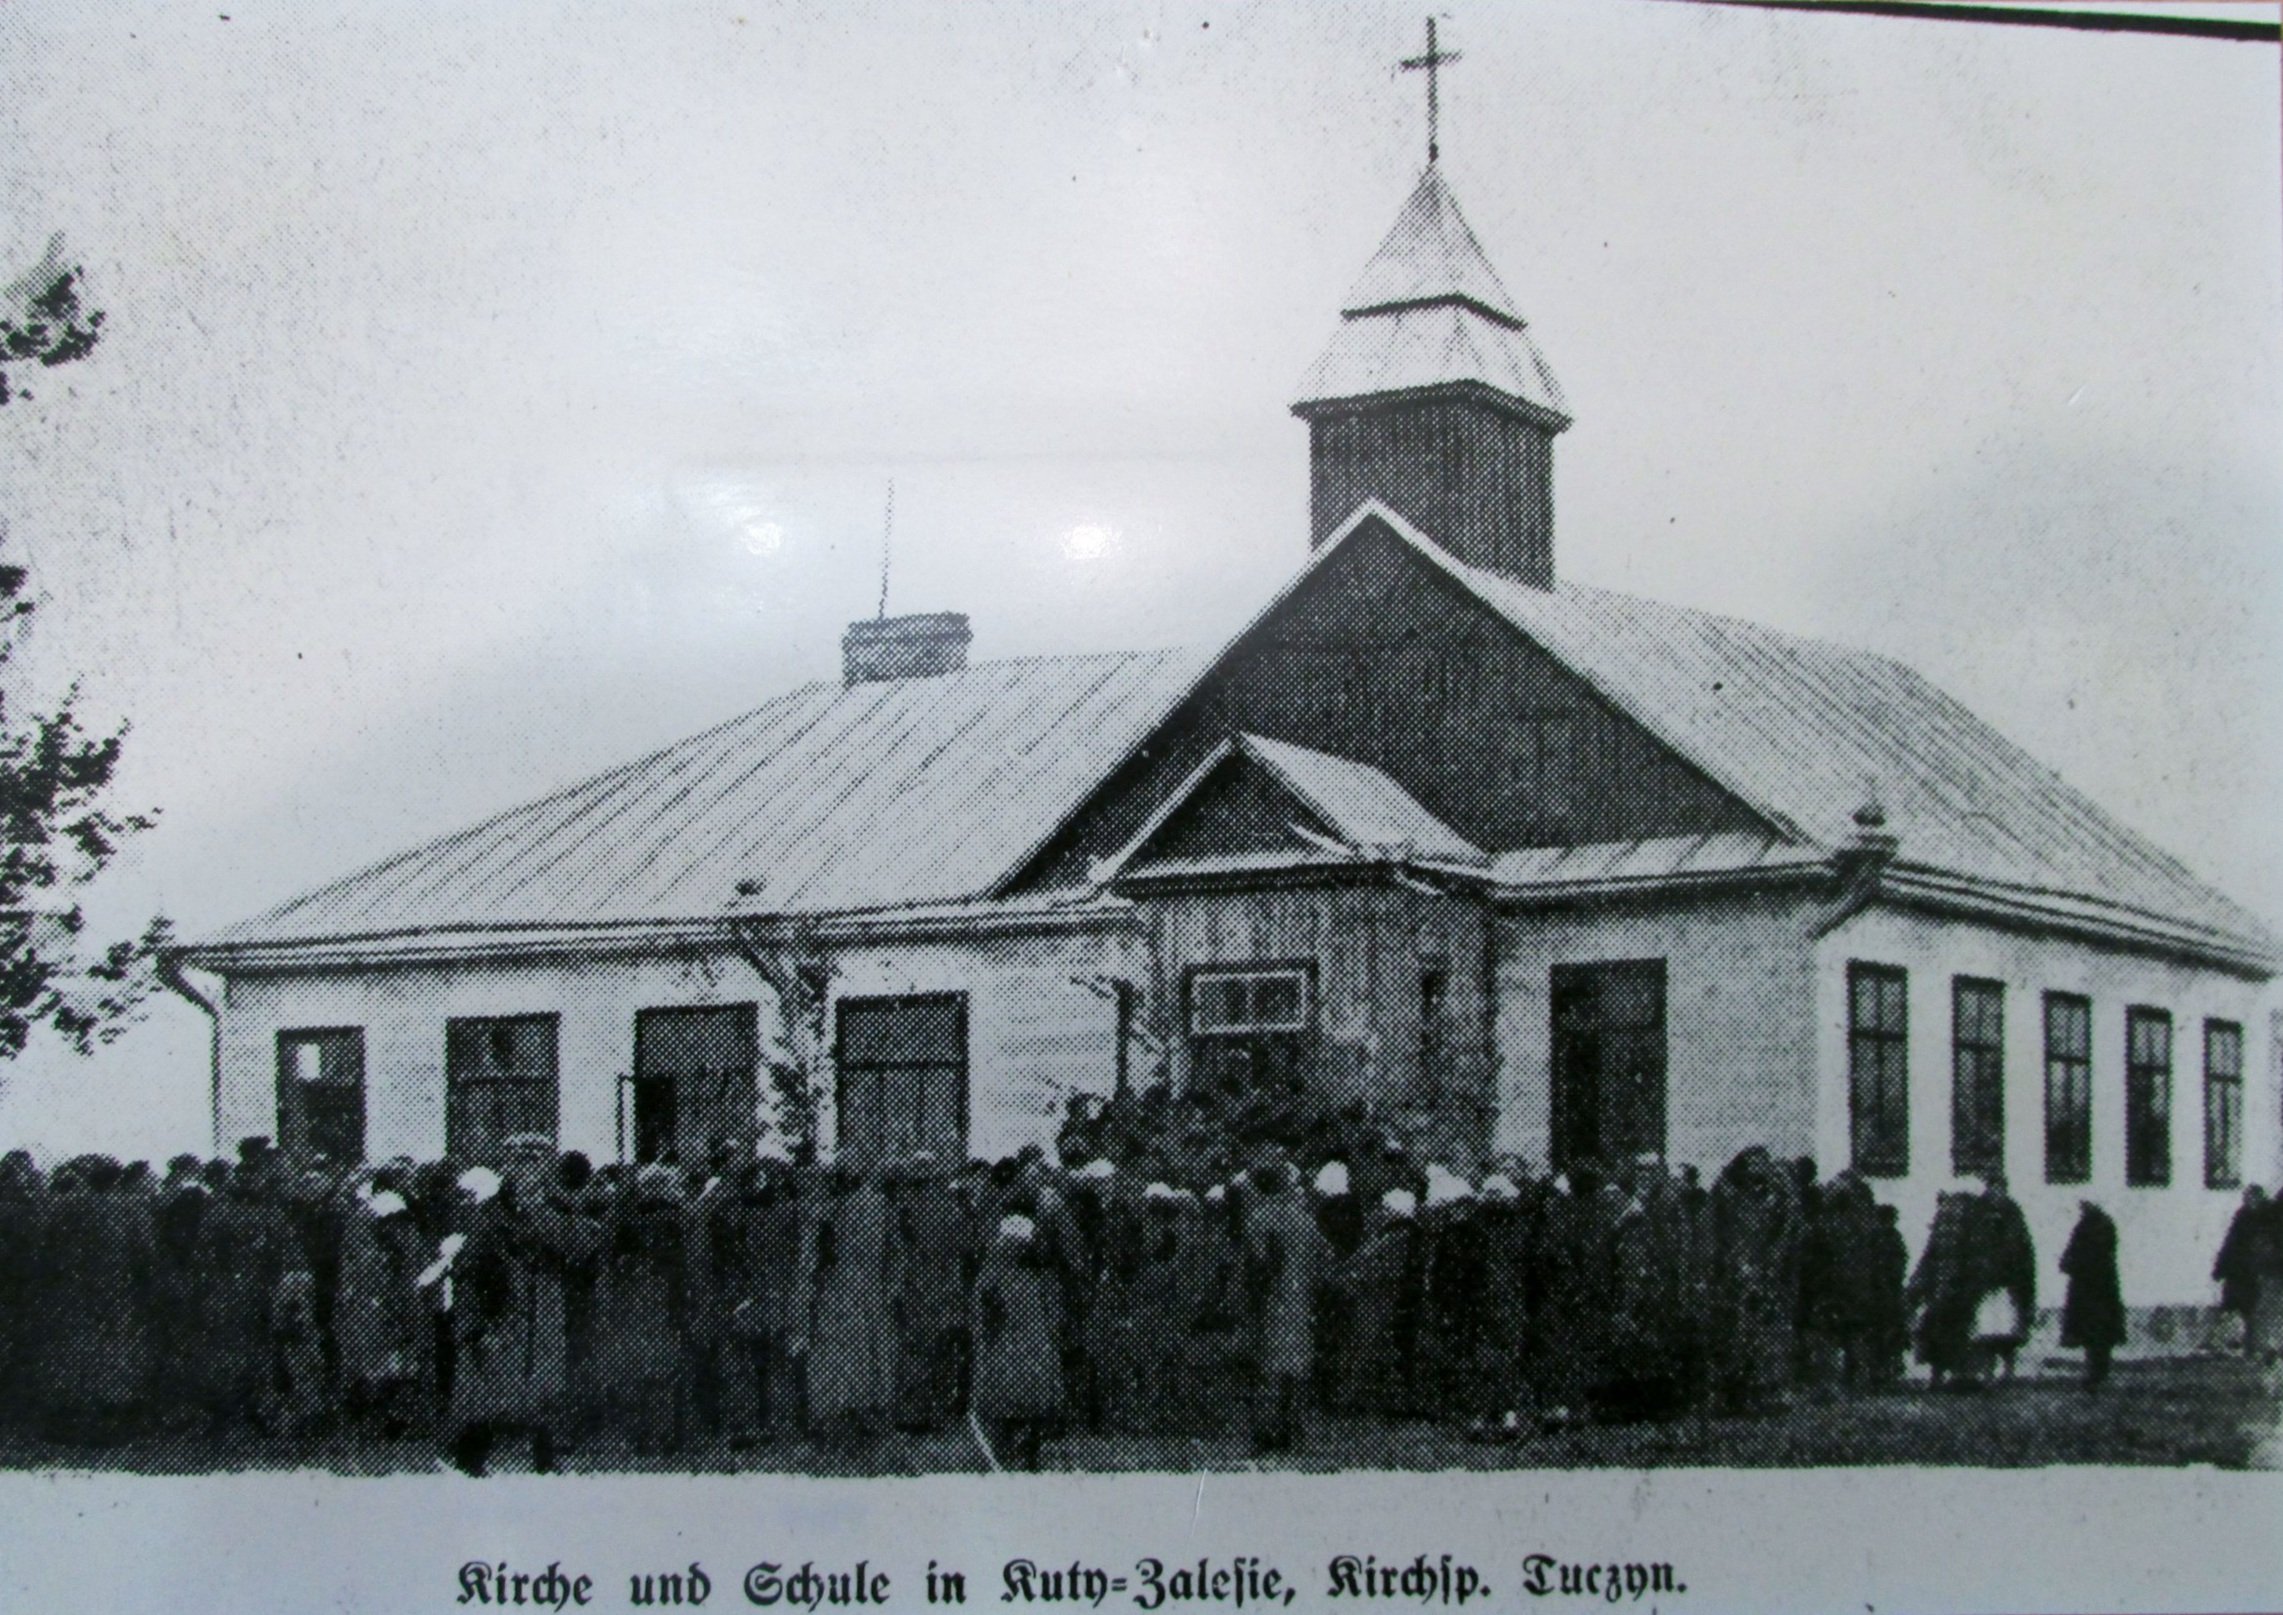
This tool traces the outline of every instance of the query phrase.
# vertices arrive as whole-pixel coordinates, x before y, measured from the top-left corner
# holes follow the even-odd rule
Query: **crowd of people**
[[[1968,1387],[2007,1373],[2035,1318],[2038,1266],[2023,1215],[1998,1181],[1946,1192],[1914,1270],[1894,1212],[1852,1171],[1819,1184],[1810,1166],[1746,1148],[1709,1185],[1652,1157],[1540,1176],[1509,1157],[1456,1170],[1352,1113],[1296,1142],[1152,1125],[1132,1108],[1075,1112],[1059,1144],[986,1165],[915,1155],[872,1167],[770,1158],[724,1143],[702,1164],[593,1165],[533,1135],[508,1140],[501,1165],[291,1163],[260,1139],[226,1163],[180,1157],[164,1171],[85,1156],[42,1173],[21,1153],[0,1161],[0,1424],[53,1442],[112,1443],[155,1432],[224,1443],[245,1432],[435,1438],[455,1465],[480,1473],[503,1439],[528,1440],[535,1468],[554,1468],[569,1447],[652,1455],[964,1426],[992,1466],[1029,1468],[1065,1429],[1247,1436],[1262,1453],[1292,1448],[1322,1418],[1434,1419],[1491,1441],[1570,1423],[1765,1409],[1812,1385],[1838,1395],[1896,1381],[1913,1349],[1939,1382]],[[2090,1204],[2059,1265],[2070,1280],[2063,1343],[2084,1347],[2094,1385],[2124,1332],[2113,1222]],[[2283,1276],[2253,1230],[2239,1293],[2283,1294]]]

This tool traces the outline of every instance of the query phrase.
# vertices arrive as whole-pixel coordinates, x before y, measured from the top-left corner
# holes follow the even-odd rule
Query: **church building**
[[[1747,1144],[1864,1172],[1915,1238],[1948,1179],[2003,1171],[2050,1253],[2089,1196],[2118,1216],[2131,1303],[2194,1303],[2242,1184],[2272,1178],[2282,1151],[2269,931],[1910,669],[1885,658],[1561,577],[1552,460],[1571,415],[1532,333],[1431,162],[1352,291],[1293,408],[1310,434],[1308,543],[1289,582],[1223,646],[999,661],[971,655],[968,619],[948,612],[851,625],[840,680],[795,689],[732,721],[197,940],[174,957],[214,1007],[216,1139],[274,1133],[290,1151],[485,1159],[507,1135],[535,1130],[599,1159],[639,1159],[771,1125],[774,1062],[813,1073],[824,1146],[866,1160],[919,1147],[988,1158],[1051,1139],[1072,1095],[1153,1083],[1291,1083],[1359,1102],[1434,1150],[1518,1152],[1541,1168],[1652,1151],[1712,1174]]]

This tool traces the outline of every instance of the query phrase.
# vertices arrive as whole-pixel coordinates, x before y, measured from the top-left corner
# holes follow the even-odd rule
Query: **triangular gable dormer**
[[[1167,719],[999,890],[1085,886],[1095,865],[1124,849],[1213,753],[1239,734],[1287,744],[1376,770],[1460,839],[1487,852],[1751,830],[1797,840],[1796,830],[1777,812],[1712,774],[1679,746],[1547,650],[1476,589],[1469,570],[1386,507],[1367,503],[1312,555],[1307,565],[1213,661]]]
[[[1484,875],[1490,858],[1431,814],[1379,769],[1262,737],[1241,734],[1215,748],[1156,809],[1129,842],[1089,870],[1094,884],[1106,886],[1141,879],[1378,865]]]

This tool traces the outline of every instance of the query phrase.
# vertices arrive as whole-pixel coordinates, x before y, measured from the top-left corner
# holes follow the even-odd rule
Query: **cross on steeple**
[[[1426,22],[1427,48],[1423,55],[1403,60],[1398,66],[1401,71],[1425,70],[1427,76],[1428,98],[1428,149],[1430,167],[1439,160],[1439,73],[1443,64],[1454,63],[1461,59],[1461,53],[1440,51],[1438,47],[1436,19],[1431,15]]]

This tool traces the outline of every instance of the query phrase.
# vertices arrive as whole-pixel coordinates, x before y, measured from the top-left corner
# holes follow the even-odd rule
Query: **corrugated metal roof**
[[[1499,886],[1522,891],[1637,884],[1822,865],[1824,857],[1818,850],[1747,832],[1726,832],[1708,835],[1668,837],[1521,850],[1500,855],[1492,862],[1491,877]]]
[[[1343,317],[1326,350],[1301,381],[1297,405],[1455,383],[1477,383],[1567,418],[1560,386],[1436,168],[1429,167],[1343,305]]]
[[[1462,863],[1483,861],[1484,853],[1435,816],[1379,768],[1302,747],[1247,734],[1239,737],[1238,745],[1257,758],[1332,828],[1337,838],[1360,850],[1373,851],[1403,847],[1423,858]]]
[[[1855,813],[1875,798],[1899,844],[1898,861],[2035,892],[2064,893],[2177,921],[2271,951],[2276,943],[2264,924],[2095,803],[1912,669],[1887,657],[1797,636],[1746,621],[1567,582],[1547,591],[1461,563],[1385,507],[1371,508],[1378,518],[1630,715],[1775,823],[1831,850],[1856,835]]]
[[[955,901],[980,896],[1018,862],[1163,718],[1204,666],[1197,652],[1176,651],[1000,661],[939,677],[806,686],[685,742],[375,866],[214,935],[207,946],[437,929],[586,924],[715,916],[737,906],[783,915]],[[735,886],[760,880],[759,894],[738,902]]]
[[[207,947],[439,930],[593,925],[718,916],[731,908],[739,880],[764,883],[739,909],[783,915],[962,902],[992,893],[1177,706],[1216,659],[1193,651],[988,662],[946,677],[803,688],[690,740],[366,870],[206,939]],[[1891,660],[1734,619],[1575,584],[1544,591],[1462,564],[1383,506],[1370,505],[1318,550],[1279,602],[1368,525],[1381,523],[1649,730],[1768,818],[1779,838],[1679,838],[1605,848],[1499,849],[1492,874],[1503,884],[1678,878],[1831,853],[1855,838],[1855,813],[1874,795],[1897,842],[1896,869],[1933,871],[2080,918],[2145,916],[2273,957],[2278,945],[2263,923],[2099,807],[1912,670]],[[1249,736],[1244,741],[1358,842],[1466,843],[1376,768]]]
[[[1343,314],[1353,317],[1372,310],[1439,299],[1464,298],[1517,325],[1523,318],[1473,233],[1437,167],[1429,165],[1406,200],[1390,230],[1342,302]]]
[[[1467,307],[1444,304],[1400,310],[1340,324],[1327,348],[1299,383],[1298,405],[1464,382],[1478,383],[1566,417],[1562,393],[1549,365],[1525,332],[1491,322]]]

